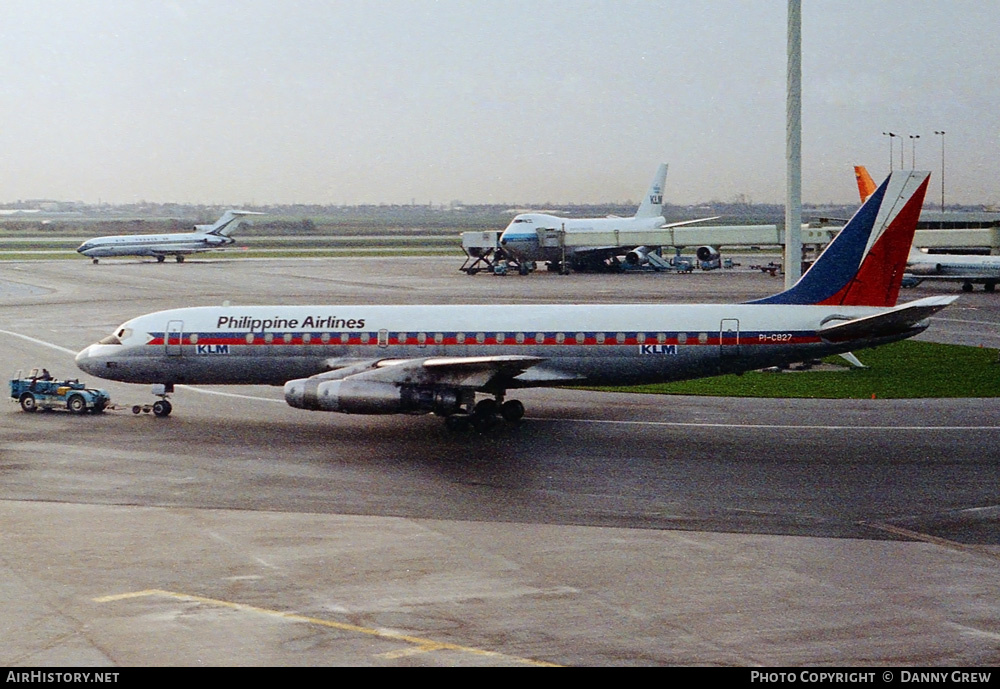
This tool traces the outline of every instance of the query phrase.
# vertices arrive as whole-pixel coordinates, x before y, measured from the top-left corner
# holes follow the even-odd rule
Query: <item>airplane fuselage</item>
[[[572,260],[574,256],[603,251],[624,252],[620,247],[589,246],[585,247],[562,247],[558,237],[561,232],[574,233],[620,231],[653,230],[662,227],[665,223],[664,217],[571,219],[540,213],[525,213],[515,217],[500,236],[500,243],[505,252],[519,262],[541,261],[560,262],[565,254],[566,260]]]
[[[919,258],[912,258],[907,264],[907,270],[915,275],[968,276],[977,276],[985,278],[992,278],[1000,280],[1000,256],[949,255],[943,254],[921,254]]]
[[[133,383],[195,384],[283,384],[291,379],[310,377],[352,361],[449,357],[527,356],[545,359],[508,381],[511,388],[571,384],[633,384],[658,382],[745,371],[859,349],[912,336],[924,328],[922,324],[891,336],[829,342],[818,333],[820,327],[885,311],[869,307],[734,305],[632,305],[282,306],[182,308],[145,315],[124,323],[113,337],[85,349],[76,357],[80,369],[103,378]]]
[[[151,256],[180,255],[212,250],[224,247],[236,241],[230,237],[194,232],[151,235],[127,235],[98,237],[84,242],[76,251],[90,258],[100,258],[114,256]]]

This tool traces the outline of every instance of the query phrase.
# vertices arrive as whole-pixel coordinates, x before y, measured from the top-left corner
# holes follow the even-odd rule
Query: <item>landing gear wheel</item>
[[[500,410],[500,414],[506,421],[511,422],[519,421],[523,418],[525,411],[524,405],[519,400],[508,400],[501,405]]]
[[[176,262],[179,263],[183,263],[184,261],[184,256],[182,255],[177,255],[176,258]]]
[[[97,265],[99,263],[99,259],[95,258],[93,258],[92,261],[94,265]]]
[[[87,412],[87,407],[86,402],[82,396],[78,395],[74,395],[67,401],[67,406],[70,411],[79,414],[83,414]]]
[[[133,405],[131,410],[133,414],[137,415],[141,413],[143,409],[141,405]]]
[[[38,408],[37,401],[32,393],[24,393],[19,400],[22,410],[26,412],[35,412]]]
[[[989,293],[995,292],[996,287],[996,283],[988,282],[984,284],[984,290],[987,292],[991,292]]]
[[[962,291],[965,292],[972,292],[973,290],[973,285],[970,283],[963,283],[962,287]]]
[[[164,256],[157,256],[156,259],[158,263],[160,263],[164,262],[165,258]]]
[[[474,406],[471,421],[474,428],[481,433],[491,429],[497,424],[499,407],[496,400],[487,398],[480,401]]]
[[[498,413],[499,409],[497,402],[493,399],[486,398],[480,401],[475,406],[473,412],[474,416],[494,416]]]
[[[172,404],[167,400],[157,400],[152,406],[152,410],[155,416],[160,417],[165,417],[169,416],[172,410]]]

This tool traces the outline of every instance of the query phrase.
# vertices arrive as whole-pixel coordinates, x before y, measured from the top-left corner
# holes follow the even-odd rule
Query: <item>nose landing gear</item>
[[[147,413],[152,412],[154,416],[162,418],[170,415],[172,411],[172,405],[168,399],[168,395],[173,392],[173,385],[155,384],[152,390],[153,395],[161,398],[152,404],[134,405],[132,409],[133,414]]]

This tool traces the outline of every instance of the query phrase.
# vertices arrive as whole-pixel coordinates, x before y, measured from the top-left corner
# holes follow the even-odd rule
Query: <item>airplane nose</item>
[[[82,370],[88,373],[95,374],[94,368],[97,363],[95,359],[92,355],[92,350],[95,345],[90,345],[79,352],[75,358],[76,365]]]

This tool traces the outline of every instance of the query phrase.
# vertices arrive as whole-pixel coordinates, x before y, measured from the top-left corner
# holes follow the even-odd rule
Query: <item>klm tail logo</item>
[[[211,355],[215,354],[220,355],[228,355],[230,351],[229,345],[219,344],[221,345],[196,345],[196,351],[198,355]]]
[[[652,194],[649,198],[651,204],[656,205],[662,205],[663,203],[662,198],[662,194]]]

